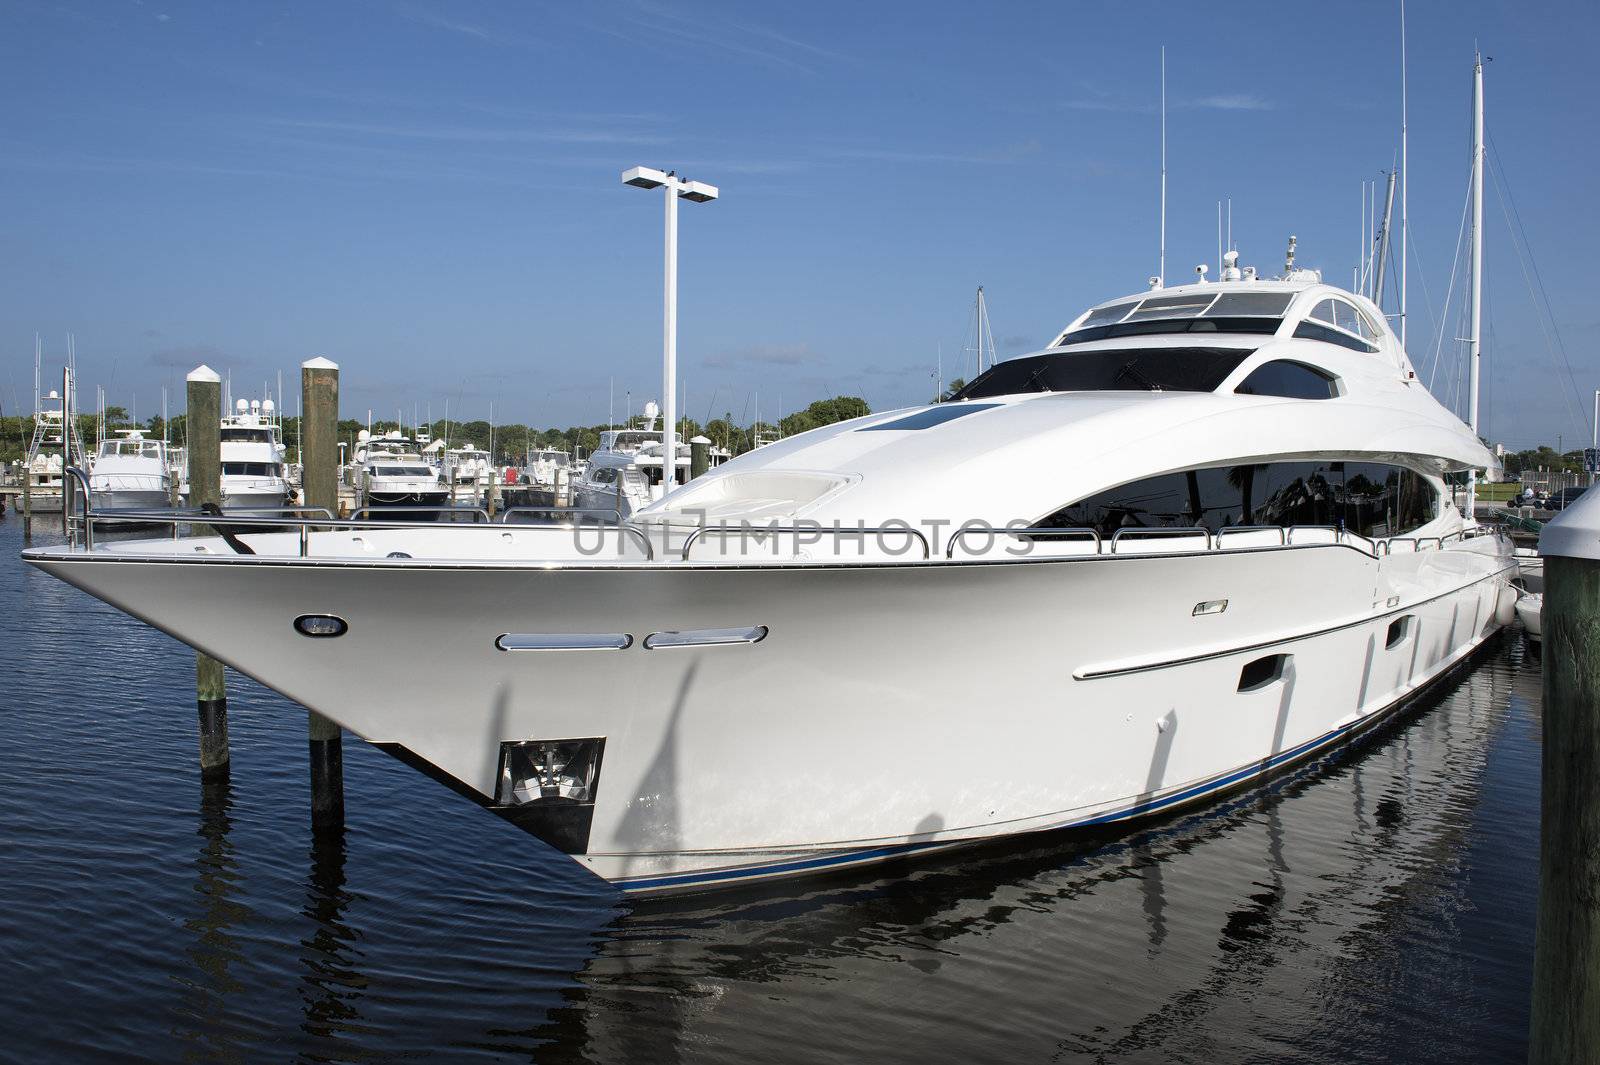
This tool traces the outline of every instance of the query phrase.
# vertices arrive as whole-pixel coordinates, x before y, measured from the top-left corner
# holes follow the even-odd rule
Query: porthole
[[[295,630],[302,635],[313,638],[334,638],[344,635],[348,630],[348,622],[336,616],[325,614],[306,614],[296,618],[293,623]]]

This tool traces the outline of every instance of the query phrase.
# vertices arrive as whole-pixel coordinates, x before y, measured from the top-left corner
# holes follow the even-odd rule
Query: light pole
[[[695,202],[707,202],[718,197],[718,187],[696,181],[686,181],[676,176],[675,172],[666,172],[644,167],[633,167],[621,175],[624,184],[647,189],[663,188],[665,200],[665,243],[663,349],[663,491],[671,491],[676,484],[676,416],[677,248],[677,201],[680,197]]]

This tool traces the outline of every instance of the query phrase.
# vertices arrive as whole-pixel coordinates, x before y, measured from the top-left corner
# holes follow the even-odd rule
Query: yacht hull
[[[1016,561],[885,565],[573,566],[384,560],[300,563],[264,555],[163,558],[37,549],[28,560],[324,714],[570,853],[582,865],[629,892],[671,892],[804,873],[1018,833],[1100,824],[1161,812],[1249,782],[1347,739],[1448,671],[1511,618],[1515,565],[1503,540],[1482,536],[1435,550],[1376,558],[1346,545]],[[503,741],[603,739],[594,802],[555,809],[496,804]],[[626,650],[498,650],[502,634],[615,633],[633,637]],[[650,633],[765,626],[760,642],[647,650]],[[333,613],[350,626],[339,639],[308,639],[294,630],[295,617]],[[426,661],[398,660],[394,649],[425,643]]]

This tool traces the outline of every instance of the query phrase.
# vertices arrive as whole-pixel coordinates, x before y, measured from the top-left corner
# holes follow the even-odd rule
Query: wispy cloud
[[[667,138],[643,133],[592,129],[529,129],[525,128],[442,125],[410,125],[321,120],[271,119],[270,124],[290,129],[398,139],[483,144],[544,143],[655,145],[665,143]]]
[[[458,20],[447,16],[434,9],[404,7],[397,9],[397,14],[406,21],[474,38],[490,43],[497,43],[497,37],[483,26]]]
[[[1057,105],[1065,110],[1138,114],[1156,114],[1160,110],[1158,102],[1091,91],[1086,95],[1061,101]],[[1168,110],[1266,111],[1274,109],[1274,104],[1261,96],[1249,93],[1231,93],[1168,100]]]
[[[617,24],[601,20],[588,21],[589,29],[655,50],[673,52],[687,47],[731,57],[771,68],[816,75],[821,63],[854,62],[845,55],[786,34],[767,26],[722,14],[712,18],[688,16],[669,6],[638,0]]]
[[[1272,103],[1254,94],[1239,93],[1205,96],[1179,104],[1183,108],[1239,111],[1262,111],[1274,109]]]
[[[886,148],[866,146],[854,147],[819,148],[818,154],[830,158],[865,161],[989,164],[1019,162],[1038,155],[1041,149],[1039,140],[1029,140],[991,150],[967,153]]]
[[[712,354],[700,361],[703,366],[713,368],[726,368],[742,365],[794,366],[819,364],[826,361],[805,342],[786,344],[756,344]]]

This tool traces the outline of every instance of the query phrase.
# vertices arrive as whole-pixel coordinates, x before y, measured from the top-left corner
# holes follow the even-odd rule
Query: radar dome
[[[249,412],[249,404],[248,400],[242,398],[236,401],[235,406],[236,411],[241,414]]]

